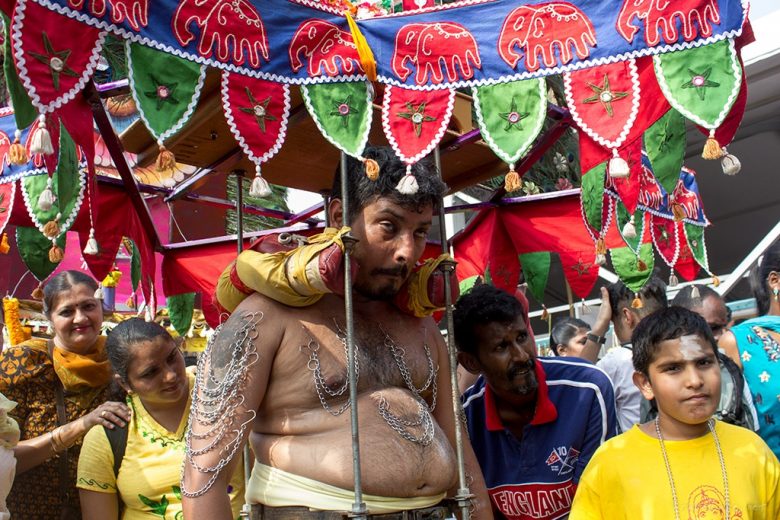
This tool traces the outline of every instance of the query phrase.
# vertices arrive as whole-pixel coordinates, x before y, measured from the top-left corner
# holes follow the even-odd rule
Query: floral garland
[[[19,302],[17,298],[9,297],[4,297],[2,301],[4,316],[4,322],[8,332],[9,340],[12,345],[16,345],[21,343],[28,339],[20,320],[19,309]]]
[[[102,280],[102,286],[106,288],[113,288],[117,287],[122,277],[122,272],[115,268],[109,272],[107,276]]]

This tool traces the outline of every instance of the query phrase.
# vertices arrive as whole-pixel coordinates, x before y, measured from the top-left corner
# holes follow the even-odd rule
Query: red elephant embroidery
[[[182,0],[176,9],[172,23],[174,35],[182,46],[189,44],[196,36],[189,28],[193,22],[201,29],[198,51],[201,56],[208,57],[215,53],[219,61],[227,63],[230,59],[230,46],[233,50],[232,62],[237,65],[242,65],[248,60],[251,67],[260,67],[260,56],[269,61],[269,48],[264,25],[258,13],[248,0]]]
[[[682,208],[686,218],[694,220],[698,219],[700,209],[699,198],[695,192],[686,188],[682,179],[679,179],[672,194],[669,198],[670,206],[673,210],[673,205],[678,205]]]
[[[289,49],[289,56],[292,69],[295,73],[302,68],[305,64],[301,57],[308,61],[307,71],[310,78],[324,73],[331,77],[340,74],[338,65],[340,61],[343,74],[349,75],[362,71],[355,43],[350,33],[327,21],[316,19],[310,19],[301,24],[292,39]]]
[[[94,15],[98,17],[104,17],[106,10],[106,4],[110,5],[111,9],[111,22],[117,24],[122,23],[126,20],[134,31],[140,31],[140,28],[148,26],[148,0],[89,0],[90,6],[88,10]],[[85,0],[68,0],[69,6],[75,9],[81,10],[85,4]]]
[[[524,5],[513,10],[504,21],[498,40],[498,53],[512,68],[516,67],[523,54],[514,49],[515,46],[525,54],[525,66],[530,71],[536,71],[540,66],[540,57],[546,67],[553,67],[559,63],[555,53],[557,47],[562,65],[572,61],[572,46],[580,60],[589,57],[590,47],[596,47],[595,31],[591,21],[579,8],[567,2],[551,2],[537,5]]]
[[[656,210],[660,209],[663,202],[664,195],[652,171],[648,168],[642,165],[641,170],[641,175],[639,180],[640,184],[639,203],[645,206]]]
[[[442,83],[446,78],[450,83],[462,79],[466,80],[473,77],[474,71],[472,67],[481,69],[481,60],[476,42],[472,34],[460,24],[449,22],[436,22],[432,23],[414,23],[403,26],[396,35],[395,46],[392,64],[393,72],[405,82],[416,66],[415,83],[419,85],[425,84],[430,80],[434,84]]]
[[[712,33],[712,27],[709,23],[720,24],[720,17],[717,0],[676,0],[672,2],[668,0],[624,0],[616,24],[617,30],[630,44],[640,28],[632,24],[634,17],[644,21],[644,36],[647,43],[651,47],[659,44],[661,35],[667,44],[676,43],[679,38],[678,27],[678,20],[681,24],[683,35],[686,41],[692,41],[697,35],[694,24],[698,24],[700,36],[709,37]]]

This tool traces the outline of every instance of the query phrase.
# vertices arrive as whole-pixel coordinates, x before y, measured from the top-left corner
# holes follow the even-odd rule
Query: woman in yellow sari
[[[10,414],[19,423],[22,441],[13,449],[17,460],[15,481],[8,497],[8,508],[13,518],[36,520],[81,519],[81,514],[75,484],[77,463],[83,435],[93,426],[99,423],[113,429],[114,424],[122,426],[130,419],[130,411],[124,403],[107,401],[111,374],[105,348],[105,337],[100,335],[103,318],[101,301],[94,296],[98,286],[94,279],[79,271],[64,271],[53,277],[44,288],[43,310],[54,330],[53,340],[33,339],[15,346],[6,347],[0,355],[0,392],[18,404]]]

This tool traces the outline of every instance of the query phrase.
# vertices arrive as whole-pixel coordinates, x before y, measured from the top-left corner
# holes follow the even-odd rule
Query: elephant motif
[[[260,67],[260,57],[269,61],[269,46],[264,25],[258,13],[248,0],[182,0],[176,9],[172,23],[174,35],[181,45],[188,45],[196,36],[190,29],[193,22],[200,28],[200,38],[198,51],[201,56],[210,57],[216,53],[217,59],[222,62],[228,62],[231,58],[229,49],[232,45],[232,62],[237,65],[242,65],[248,60],[251,67]]]
[[[685,218],[696,220],[698,219],[700,209],[699,198],[696,192],[687,188],[682,178],[679,179],[675,188],[669,199],[670,207],[674,213],[676,213],[674,206],[679,206],[683,211]]]
[[[289,56],[292,69],[295,73],[305,65],[303,60],[308,60],[307,72],[310,78],[324,73],[331,77],[340,74],[338,65],[340,61],[343,74],[349,75],[362,71],[355,43],[350,33],[327,21],[316,19],[310,19],[301,24],[292,39],[289,49]],[[300,59],[302,54],[304,59]]]
[[[649,47],[659,45],[661,36],[667,44],[676,43],[679,38],[678,27],[678,20],[681,25],[683,35],[686,41],[692,41],[697,35],[694,23],[698,25],[699,36],[708,37],[713,33],[711,24],[720,24],[720,17],[717,0],[677,0],[673,3],[669,0],[624,0],[616,24],[616,29],[630,44],[640,28],[632,24],[634,17],[644,22],[644,37]]]
[[[107,3],[111,8],[111,22],[117,24],[122,23],[126,20],[134,31],[140,31],[140,28],[148,26],[148,0],[89,0],[90,6],[89,11],[94,15],[100,17],[105,15]],[[75,9],[81,10],[85,4],[85,0],[68,0],[69,6]]]
[[[660,209],[663,203],[664,195],[652,171],[642,164],[641,173],[639,180],[640,184],[639,203],[645,206],[656,210]]]
[[[473,77],[474,71],[472,67],[481,69],[481,60],[476,42],[472,34],[460,24],[449,22],[435,22],[433,23],[414,23],[403,26],[396,35],[392,66],[394,73],[405,82],[416,66],[415,83],[419,85],[427,84],[428,80],[435,84],[442,83],[446,78],[450,83],[461,79],[466,80]]]
[[[586,59],[590,52],[589,47],[596,47],[595,30],[589,18],[578,7],[566,2],[551,2],[537,5],[524,5],[513,10],[504,21],[499,35],[498,48],[499,55],[514,69],[522,56],[519,50],[524,53],[526,68],[530,71],[536,71],[540,66],[540,57],[546,67],[554,67],[559,63],[555,53],[557,47],[562,65],[572,61],[572,47],[580,59]]]

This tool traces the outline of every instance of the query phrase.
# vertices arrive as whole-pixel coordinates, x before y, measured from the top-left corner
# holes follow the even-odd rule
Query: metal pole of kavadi
[[[353,310],[351,261],[352,251],[357,240],[350,232],[342,236],[344,247],[344,296],[346,331],[347,356],[351,424],[351,430],[355,499],[349,516],[356,519],[365,520],[367,511],[366,505],[363,501],[361,471],[358,420],[357,387],[356,354],[354,335],[354,317]],[[342,225],[346,225],[349,220],[349,202],[347,167],[347,155],[341,151],[340,158],[340,168],[342,215]]]
[[[444,276],[444,289],[446,310],[447,332],[447,346],[449,355],[452,402],[453,411],[455,422],[455,445],[458,474],[458,490],[454,499],[461,512],[461,520],[469,520],[471,501],[472,495],[468,487],[465,469],[462,428],[463,423],[462,419],[463,413],[458,387],[457,372],[457,352],[454,340],[453,307],[451,288],[453,282],[452,277],[456,264],[452,259],[440,263]],[[443,253],[448,254],[449,250],[446,229],[444,201],[442,197],[440,204],[438,220],[441,245]],[[440,153],[438,146],[434,150],[434,161],[436,169],[443,181]]]

